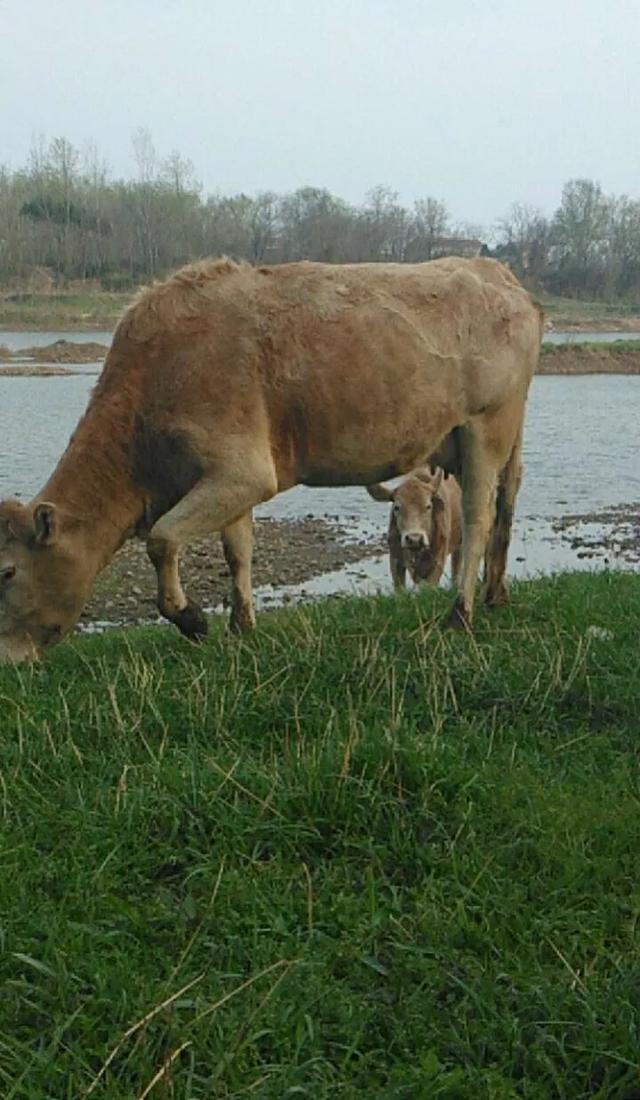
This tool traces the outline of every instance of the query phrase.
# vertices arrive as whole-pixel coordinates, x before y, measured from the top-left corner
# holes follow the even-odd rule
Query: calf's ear
[[[442,468],[438,468],[432,480],[432,484],[433,492],[437,493],[441,485],[444,476],[444,472]]]
[[[413,475],[429,487],[431,492],[435,494],[438,490],[441,484],[444,474],[443,468],[437,467],[434,472],[432,468],[423,467],[413,471]]]
[[[379,502],[389,502],[393,500],[394,496],[394,491],[379,483],[366,486],[368,494],[375,500]]]
[[[52,544],[56,539],[58,531],[58,520],[55,505],[47,502],[40,502],[35,508],[33,513],[34,531],[34,538],[37,545],[42,546],[47,546]]]

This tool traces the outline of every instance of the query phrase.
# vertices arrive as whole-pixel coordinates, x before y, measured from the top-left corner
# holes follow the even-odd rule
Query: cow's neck
[[[126,539],[132,535],[144,511],[144,499],[140,490],[136,488],[131,473],[132,411],[126,400],[108,401],[96,397],[92,401],[55,470],[36,499],[51,501],[60,509],[64,523],[72,527],[82,551],[96,574],[103,568]]]

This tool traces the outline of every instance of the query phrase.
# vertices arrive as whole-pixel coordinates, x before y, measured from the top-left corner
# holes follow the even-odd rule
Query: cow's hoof
[[[469,612],[465,608],[462,600],[458,599],[455,602],[449,614],[446,618],[443,624],[446,630],[471,631],[471,621]]]
[[[198,641],[206,637],[208,629],[208,622],[204,613],[198,604],[189,599],[186,606],[180,611],[173,616],[171,620],[184,636],[191,640]]]

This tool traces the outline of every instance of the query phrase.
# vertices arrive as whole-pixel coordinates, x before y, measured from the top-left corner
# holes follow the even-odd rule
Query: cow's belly
[[[307,446],[296,454],[296,481],[312,486],[369,484],[402,475],[425,462],[461,418],[448,406],[443,406],[436,416],[433,408],[424,410],[414,407],[407,410],[407,415],[384,425],[366,417],[354,416],[352,420],[338,425],[329,420],[315,426],[312,435],[307,438]]]
[[[453,428],[469,419],[461,359],[443,356],[427,352],[417,333],[403,331],[403,340],[391,340],[393,323],[388,322],[384,340],[375,341],[361,333],[349,345],[318,355],[309,354],[295,381],[270,397],[269,415],[271,442],[281,488],[300,483],[317,486],[368,484],[407,472],[425,460]]]

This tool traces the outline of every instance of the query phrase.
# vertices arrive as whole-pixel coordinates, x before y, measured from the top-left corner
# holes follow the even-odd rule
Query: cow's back
[[[193,265],[141,294],[120,323],[98,390],[121,389],[124,380],[141,413],[163,432],[175,426],[190,436],[204,463],[215,460],[214,434],[245,434],[270,445],[281,489],[300,481],[310,484],[355,483],[378,480],[411,468],[426,457],[425,446],[435,445],[452,427],[526,389],[535,365],[540,334],[539,314],[529,296],[504,267],[494,261],[447,259],[414,265],[386,264],[325,265],[305,262],[258,268],[221,261]]]

